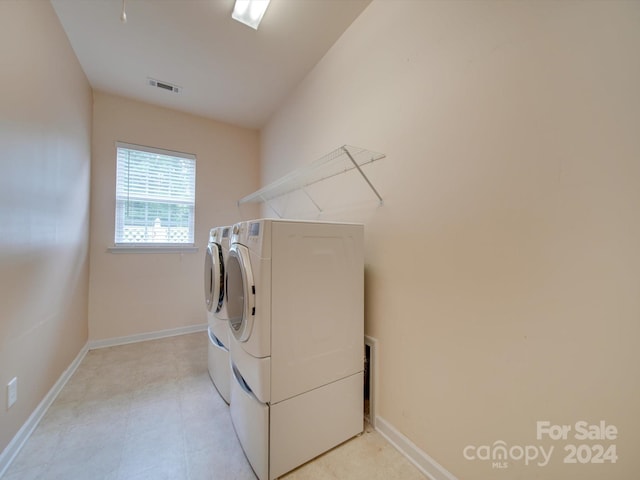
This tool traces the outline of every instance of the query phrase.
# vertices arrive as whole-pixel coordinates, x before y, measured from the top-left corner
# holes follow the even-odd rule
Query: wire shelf
[[[300,168],[256,191],[240,199],[238,204],[269,202],[280,197],[302,190],[309,195],[305,189],[315,184],[350,171],[356,170],[382,204],[383,199],[364,173],[361,167],[386,157],[384,154],[348,145],[343,145],[308,165]],[[319,206],[313,202],[318,210],[322,211]]]

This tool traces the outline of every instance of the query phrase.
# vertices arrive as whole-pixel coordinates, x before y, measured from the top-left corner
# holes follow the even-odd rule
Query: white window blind
[[[194,245],[195,173],[196,159],[194,155],[117,142],[117,151],[115,242],[116,246],[137,244],[166,246],[171,245]]]

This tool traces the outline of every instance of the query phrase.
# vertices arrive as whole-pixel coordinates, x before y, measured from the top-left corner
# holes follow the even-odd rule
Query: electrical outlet
[[[13,406],[17,400],[17,377],[14,377],[7,385],[7,401],[8,405],[7,409]]]

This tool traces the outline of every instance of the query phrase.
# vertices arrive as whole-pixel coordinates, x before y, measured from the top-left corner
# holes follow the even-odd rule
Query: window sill
[[[196,253],[199,251],[198,247],[191,245],[150,245],[117,245],[107,248],[107,253],[124,254],[137,253],[146,254],[171,254]]]

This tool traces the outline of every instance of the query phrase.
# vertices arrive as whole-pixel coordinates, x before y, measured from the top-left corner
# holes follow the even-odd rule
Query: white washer
[[[227,308],[224,296],[225,264],[229,249],[229,240],[231,227],[218,227],[211,229],[205,260],[204,278],[205,300],[207,308],[209,344],[208,349],[208,367],[210,376],[219,393],[228,405],[230,398],[230,388],[229,343],[229,334]]]
[[[361,432],[363,428],[363,360],[364,354],[363,225],[264,219],[234,225],[226,268],[225,294],[229,318],[232,373],[231,386],[231,415],[234,427],[247,458],[260,480],[272,480]]]

